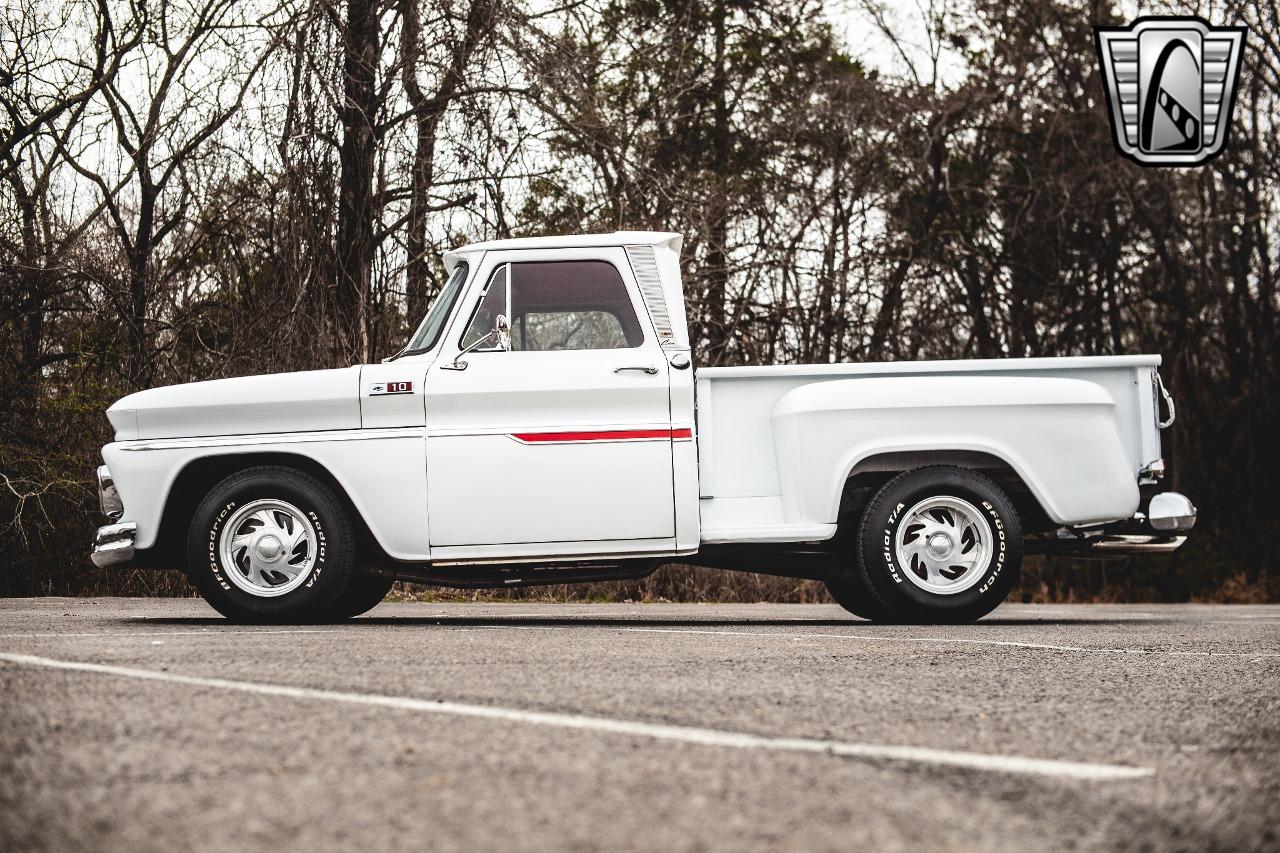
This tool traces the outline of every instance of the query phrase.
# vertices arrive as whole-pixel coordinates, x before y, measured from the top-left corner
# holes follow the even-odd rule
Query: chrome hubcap
[[[285,551],[284,546],[280,539],[272,535],[268,534],[260,537],[257,542],[256,547],[259,556],[262,560],[269,561],[275,560],[284,555]]]
[[[219,559],[229,581],[238,588],[255,596],[272,597],[286,594],[304,583],[314,569],[317,537],[314,527],[302,511],[287,502],[276,500],[255,500],[240,508],[228,521],[219,535]]]
[[[993,538],[991,527],[985,515],[969,502],[951,496],[937,496],[920,501],[903,515],[895,535],[897,561],[907,579],[920,588],[939,594],[955,594],[970,588],[983,577],[992,560]]]

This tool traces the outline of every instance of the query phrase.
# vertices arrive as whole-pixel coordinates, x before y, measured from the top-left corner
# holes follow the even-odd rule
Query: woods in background
[[[0,594],[155,589],[155,578],[94,572],[85,555],[98,518],[91,474],[110,431],[102,410],[115,398],[141,387],[243,374],[340,366],[385,357],[401,345],[442,283],[441,251],[477,239],[621,229],[672,230],[686,235],[683,266],[698,363],[741,364],[1159,352],[1179,418],[1165,437],[1173,484],[1201,507],[1191,545],[1169,560],[1031,566],[1023,590],[1031,597],[1279,598],[1280,523],[1265,490],[1280,472],[1276,274],[1280,269],[1280,0],[1226,3],[1212,21],[1250,26],[1230,141],[1224,155],[1199,169],[1143,169],[1114,151],[1091,28],[1127,22],[1112,4],[1075,0],[896,7],[865,0],[848,35],[832,26],[834,8],[812,0],[586,0],[561,5],[494,0],[187,0],[171,2],[16,0],[0,21]]]

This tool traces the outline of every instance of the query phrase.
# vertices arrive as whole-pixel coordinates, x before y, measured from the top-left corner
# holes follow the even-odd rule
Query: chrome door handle
[[[619,367],[614,370],[614,374],[626,371],[640,371],[650,375],[654,375],[658,373],[658,368],[649,364],[648,366],[629,366]]]

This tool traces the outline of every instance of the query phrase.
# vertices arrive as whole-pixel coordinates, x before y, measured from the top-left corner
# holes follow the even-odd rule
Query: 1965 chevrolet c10
[[[445,254],[448,282],[404,350],[380,364],[183,384],[130,394],[107,411],[116,432],[98,472],[102,509],[112,522],[98,531],[92,557],[97,566],[181,567],[220,613],[244,621],[306,621],[348,618],[371,609],[398,579],[437,585],[481,587],[642,577],[665,561],[819,579],[852,614],[883,621],[955,622],[977,619],[1000,603],[1015,584],[1024,551],[1103,555],[1173,551],[1196,518],[1185,496],[1150,489],[1164,474],[1159,430],[1173,421],[1173,406],[1158,376],[1159,355],[692,369],[679,265],[680,235],[623,233],[483,242]]]

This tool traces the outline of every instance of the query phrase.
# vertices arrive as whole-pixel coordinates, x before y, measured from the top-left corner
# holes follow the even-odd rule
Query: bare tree
[[[62,183],[66,145],[80,130],[93,98],[114,82],[122,63],[142,39],[142,18],[134,16],[117,23],[107,2],[70,4],[57,9],[22,5],[0,30],[0,47],[5,78],[0,89],[0,105],[8,122],[0,130],[0,183],[6,188],[14,218],[0,217],[0,250],[4,258],[0,304],[0,322],[5,329],[6,360],[1,400],[31,399],[39,373],[53,363],[76,357],[74,350],[46,347],[46,331],[55,300],[80,286],[69,270],[68,256],[105,209],[105,203],[78,205]],[[81,53],[64,53],[61,32],[83,26],[93,37],[74,45]]]
[[[86,131],[90,135],[60,144],[59,151],[75,171],[96,190],[126,267],[123,291],[115,295],[116,308],[124,322],[130,345],[122,373],[135,387],[149,384],[154,376],[153,337],[159,324],[151,309],[156,285],[172,272],[156,262],[157,245],[188,220],[196,193],[193,170],[206,145],[238,111],[256,75],[278,44],[278,34],[269,26],[272,14],[257,19],[264,37],[254,56],[246,56],[242,31],[252,23],[233,0],[204,0],[187,6],[165,3],[142,19],[148,38],[141,57],[128,64],[102,89],[105,112],[102,125]],[[121,156],[121,164],[102,162],[101,135],[110,132]],[[210,68],[227,61],[241,67],[235,79],[209,79]]]
[[[405,286],[409,316],[420,316],[425,310],[431,278],[428,235],[428,217],[439,210],[474,200],[473,194],[438,203],[432,202],[439,130],[446,112],[468,88],[466,76],[474,56],[492,38],[496,20],[496,10],[492,0],[473,0],[467,6],[459,33],[446,39],[447,56],[433,90],[426,91],[418,80],[425,57],[421,19],[420,0],[402,0],[402,34],[401,57],[404,88],[414,120],[414,148],[411,166],[408,210],[405,223],[406,237]],[[448,26],[452,18],[448,4],[439,7],[443,26]]]

